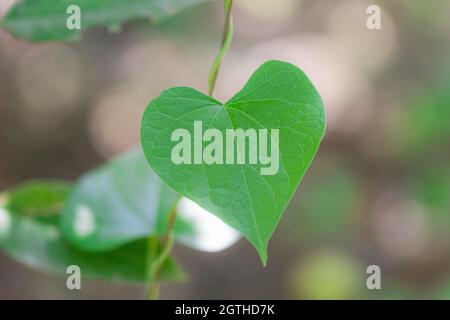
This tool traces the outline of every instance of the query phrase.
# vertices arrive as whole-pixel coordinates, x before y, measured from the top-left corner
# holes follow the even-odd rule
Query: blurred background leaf
[[[61,226],[64,233],[76,246],[85,250],[100,251],[111,249],[140,238],[146,238],[150,235],[163,235],[168,222],[168,214],[175,209],[180,196],[163,183],[149,167],[141,151],[134,150],[100,167],[83,175],[68,198],[62,212]],[[174,231],[177,235],[185,233],[190,235],[195,231],[183,220],[177,219]]]
[[[5,252],[16,260],[30,267],[49,274],[66,275],[67,266],[74,265],[80,266],[82,279],[101,279],[116,282],[144,282],[146,278],[147,252],[147,240],[136,241],[116,249],[99,254],[83,252],[75,248],[62,236],[58,227],[58,222],[64,199],[63,195],[67,194],[71,188],[70,184],[58,181],[47,181],[41,180],[28,183],[14,188],[2,194],[5,203],[0,209],[0,246]],[[170,258],[163,267],[161,275],[163,280],[184,280],[184,273]]]
[[[158,21],[174,14],[188,7],[209,0],[80,0],[76,2],[69,0],[42,0],[38,1],[30,0],[19,0],[2,21],[1,26],[7,29],[16,37],[34,41],[44,41],[55,40],[62,41],[79,39],[81,30],[71,30],[66,26],[66,22],[69,15],[66,11],[69,6],[76,5],[80,7],[81,13],[82,29],[85,30],[92,27],[99,26],[107,27],[111,30],[117,30],[123,23],[136,18]]]

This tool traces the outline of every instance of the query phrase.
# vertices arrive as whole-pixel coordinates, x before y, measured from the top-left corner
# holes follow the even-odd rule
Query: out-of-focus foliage
[[[165,233],[168,213],[176,209],[180,196],[163,183],[150,168],[141,151],[133,150],[123,156],[108,163],[100,168],[87,173],[74,185],[66,182],[39,180],[18,186],[1,194],[0,221],[0,246],[11,256],[21,263],[49,273],[64,274],[68,265],[77,265],[81,267],[86,278],[96,278],[114,281],[145,281],[148,263],[157,258],[154,250],[148,250],[148,238],[162,237]],[[174,231],[177,240],[199,250],[205,249],[205,242],[216,240],[214,234],[207,235],[195,219],[201,218],[194,207],[188,207],[187,218],[179,213],[175,222]],[[164,264],[161,275],[163,280],[180,280],[185,275],[170,257]],[[223,223],[215,226],[215,232],[222,232],[220,249],[232,245],[237,239],[234,234],[223,232]]]
[[[116,249],[98,254],[84,252],[74,247],[62,236],[58,226],[61,217],[60,212],[64,204],[65,197],[71,190],[70,184],[57,181],[34,181],[20,186],[1,194],[4,203],[0,208],[0,247],[9,255],[20,262],[43,272],[64,275],[69,265],[77,265],[82,271],[82,276],[86,278],[123,282],[144,282],[146,278],[147,258],[147,240],[145,239],[131,243]],[[161,276],[165,280],[180,280],[184,278],[184,274],[170,258],[164,265]]]
[[[79,39],[81,30],[75,29],[72,30],[67,27],[66,22],[68,18],[74,12],[66,12],[71,5],[77,5],[80,9],[82,25],[83,30],[96,26],[105,26],[112,29],[120,28],[122,24],[129,20],[138,18],[143,19],[147,18],[155,21],[163,19],[176,13],[187,7],[204,2],[209,0],[79,0],[75,2],[70,0],[19,0],[3,20],[1,26],[10,31],[14,36],[32,41],[67,40]]]
[[[138,150],[134,150],[111,161],[99,168],[86,173],[80,178],[62,210],[62,218],[61,223],[62,231],[73,244],[83,250],[98,251],[110,250],[138,239],[145,238],[149,235],[162,236],[166,229],[168,213],[175,209],[180,196],[159,179],[149,167],[142,152]],[[174,231],[177,237],[194,236],[195,232],[193,228],[179,216]]]

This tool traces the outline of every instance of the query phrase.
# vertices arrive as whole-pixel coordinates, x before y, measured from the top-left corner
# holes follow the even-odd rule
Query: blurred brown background
[[[328,117],[327,134],[314,163],[285,214],[271,242],[268,267],[263,268],[254,249],[244,240],[220,253],[202,253],[178,246],[175,255],[191,277],[187,283],[166,285],[162,291],[162,298],[217,299],[283,298],[292,299],[317,298],[450,298],[450,0],[395,0],[387,1],[337,0],[237,0],[235,7],[236,32],[232,50],[226,58],[217,83],[217,98],[225,100],[239,90],[259,64],[268,59],[283,59],[298,65],[309,75],[324,99]],[[84,33],[82,42],[33,44],[17,40],[0,29],[0,190],[32,178],[59,178],[72,179],[138,143],[141,114],[149,102],[166,88],[179,85],[191,86],[206,92],[208,72],[219,46],[223,17],[222,4],[215,1],[188,10],[157,25],[152,25],[145,21],[126,24],[119,33],[97,28]],[[84,282],[81,292],[69,292],[65,286],[65,279],[43,275],[22,266],[0,253],[0,299],[142,298],[143,287]],[[373,264],[380,265],[382,273],[382,290],[369,291],[366,287],[366,267]],[[382,30],[368,31],[366,9],[371,3],[382,7]],[[14,1],[0,0],[0,17]]]

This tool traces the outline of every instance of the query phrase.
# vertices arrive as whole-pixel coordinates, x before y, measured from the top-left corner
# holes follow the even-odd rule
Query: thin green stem
[[[147,275],[147,287],[146,298],[149,300],[156,300],[159,298],[160,286],[160,275],[164,264],[171,254],[174,243],[174,234],[173,230],[176,217],[176,207],[169,213],[167,229],[162,242],[156,237],[149,237],[148,244],[148,252]]]
[[[160,275],[164,264],[171,254],[174,242],[174,238],[173,229],[176,217],[176,209],[174,208],[170,213],[168,217],[168,225],[162,242],[156,237],[149,237],[148,242],[148,258],[146,275],[147,273],[147,287],[146,298],[150,300],[155,300],[159,298],[160,286]],[[209,77],[209,94],[213,96],[217,77],[222,62],[232,43],[234,29],[232,11],[233,0],[225,0],[225,9],[226,17],[222,41],[220,50],[212,66]]]
[[[146,299],[153,300],[158,299],[159,295],[159,281],[155,277],[155,271],[154,269],[155,259],[158,255],[160,250],[160,246],[159,239],[152,236],[148,238],[147,269],[146,273],[147,279],[146,278],[147,286],[147,290],[145,295]]]
[[[233,0],[225,0],[225,11],[226,17],[223,35],[221,47],[219,52],[213,64],[210,72],[209,81],[209,95],[213,97],[217,77],[221,64],[232,43],[234,28],[233,20],[232,11]]]

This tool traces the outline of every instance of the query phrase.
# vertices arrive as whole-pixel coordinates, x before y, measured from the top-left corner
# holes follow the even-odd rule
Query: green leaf
[[[12,212],[17,212],[23,217],[32,217],[33,219],[48,222],[54,222],[59,219],[59,215],[65,200],[71,190],[70,184],[64,181],[59,181],[56,180],[47,182],[32,181],[15,188],[7,195],[7,209]]]
[[[73,191],[68,198],[63,209],[61,228],[65,236],[78,248],[90,251],[101,251],[113,249],[130,242],[150,236],[161,236],[165,234],[168,221],[168,214],[175,209],[180,196],[159,179],[149,166],[141,150],[134,150],[109,162],[102,166],[83,175],[76,184]],[[174,232],[176,240],[184,244],[197,249],[204,250],[203,242],[212,240],[210,236],[204,236],[202,230],[193,219],[186,216],[183,211],[178,213],[174,227]],[[225,243],[222,248],[230,245],[234,242]]]
[[[81,251],[75,248],[64,239],[58,227],[58,221],[60,217],[59,209],[63,204],[65,197],[71,190],[71,185],[65,182],[57,181],[34,181],[17,187],[1,195],[0,216],[0,247],[11,257],[23,264],[43,272],[55,274],[66,275],[67,266],[76,265],[80,267],[83,279],[91,278],[122,282],[144,282],[146,277],[147,255],[147,240],[136,241],[120,248],[100,254],[89,253]],[[174,261],[169,259],[162,269],[162,278],[166,280],[180,280],[185,276]]]
[[[14,36],[34,41],[65,40],[75,40],[80,38],[80,30],[69,30],[66,25],[69,14],[67,14],[67,8],[72,5],[78,5],[81,10],[81,29],[85,30],[91,27],[98,26],[105,26],[109,28],[116,28],[127,21],[138,18],[148,18],[154,20],[159,20],[172,15],[188,7],[204,2],[209,0],[75,0],[19,0],[3,20],[2,26],[11,32]]]
[[[268,242],[293,194],[311,163],[317,151],[325,130],[325,116],[321,98],[307,76],[298,68],[288,63],[279,61],[271,61],[262,65],[254,74],[242,90],[228,102],[224,104],[191,88],[178,87],[167,90],[151,103],[144,113],[141,131],[141,140],[144,152],[150,164],[158,175],[172,188],[214,214],[228,224],[242,233],[257,249],[263,262],[267,261],[267,248]],[[194,121],[202,121],[203,128],[217,128],[226,138],[226,129],[269,129],[279,129],[279,172],[274,175],[260,175],[261,166],[244,164],[236,165],[174,164],[171,159],[172,148],[179,143],[171,141],[172,133],[177,129],[185,129],[193,136]],[[271,149],[276,149],[273,143]]]

